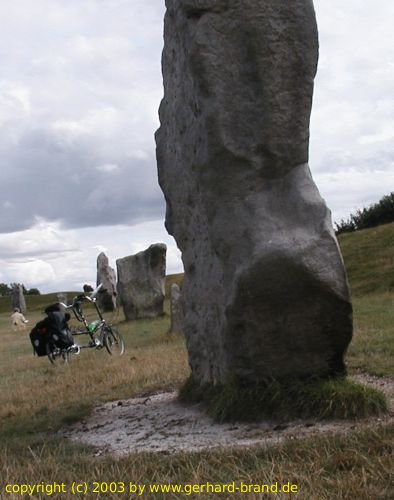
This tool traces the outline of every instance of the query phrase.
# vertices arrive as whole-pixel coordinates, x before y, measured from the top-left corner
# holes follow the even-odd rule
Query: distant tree
[[[381,198],[381,199],[378,203],[371,205],[367,208],[357,210],[355,214],[351,214],[348,220],[342,220],[338,225],[336,222],[336,234],[339,234],[369,228],[388,223],[394,222],[394,191],[389,194]]]
[[[0,283],[0,295],[3,296],[9,296],[11,294],[12,290],[8,285],[4,283]]]
[[[41,294],[39,290],[40,289],[34,288],[32,288],[27,291],[27,295],[39,295]]]
[[[348,220],[341,219],[340,223],[335,223],[336,228],[335,231],[337,235],[343,233],[356,231],[356,227],[354,221],[353,222],[353,217],[352,214]]]

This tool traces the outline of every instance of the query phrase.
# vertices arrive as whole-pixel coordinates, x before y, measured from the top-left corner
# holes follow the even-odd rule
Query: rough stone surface
[[[63,293],[64,292],[61,292],[57,293],[57,300],[60,308],[65,312],[65,308],[62,306],[60,306],[60,303],[63,304],[67,305],[67,294]]]
[[[171,318],[170,333],[179,335],[183,335],[183,314],[181,298],[181,291],[179,285],[176,283],[172,283],[170,290],[170,302]]]
[[[25,314],[27,309],[26,307],[26,303],[23,291],[23,286],[20,284],[15,284],[12,286],[11,301],[12,307],[13,309],[18,308],[22,314]]]
[[[114,269],[109,264],[108,258],[102,251],[97,258],[97,285],[102,284],[103,286],[97,296],[97,302],[102,311],[106,312],[110,312],[115,310],[117,306],[117,295],[116,274]]]
[[[146,250],[131,256],[116,260],[118,276],[118,290],[120,301],[124,311],[125,316],[127,320],[156,317],[164,313],[163,307],[165,291],[166,251],[166,244],[158,243],[152,245]]]
[[[67,305],[67,294],[63,293],[64,292],[61,292],[57,293],[57,298],[58,302],[59,302],[63,303]]]
[[[183,287],[185,333],[193,377],[201,383],[224,383],[235,378],[251,382],[273,377],[324,375],[344,372],[343,356],[352,336],[352,312],[344,266],[331,223],[331,215],[312,180],[308,164],[309,125],[314,81],[318,56],[318,39],[312,0],[166,0],[163,60],[164,97],[160,107],[161,126],[156,135],[159,180],[167,202],[166,227],[181,249],[185,272]]]

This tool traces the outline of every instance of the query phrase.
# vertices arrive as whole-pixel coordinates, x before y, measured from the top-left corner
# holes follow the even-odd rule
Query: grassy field
[[[74,356],[69,366],[52,367],[46,358],[33,357],[30,342],[26,333],[13,333],[9,327],[10,308],[7,298],[0,298],[0,305],[0,450],[0,498],[22,498],[3,492],[6,484],[64,483],[69,486],[75,481],[102,482],[195,484],[241,482],[251,484],[294,483],[300,488],[297,496],[281,494],[274,498],[329,499],[392,499],[394,488],[394,426],[383,426],[338,437],[324,437],[291,441],[271,449],[256,448],[240,451],[211,451],[188,454],[139,454],[116,460],[108,457],[95,457],[91,449],[67,441],[55,435],[56,431],[88,414],[94,406],[103,402],[178,388],[188,377],[189,371],[183,339],[168,336],[169,321],[167,301],[166,315],[159,319],[125,322],[121,314],[113,319],[125,338],[127,349],[123,358],[112,359],[105,351],[84,350],[79,357]],[[343,236],[340,240],[354,298],[355,328],[354,339],[346,356],[350,373],[362,372],[394,378],[394,267],[392,258],[394,247],[394,224]],[[212,494],[159,493],[142,498],[246,498],[250,499],[273,498],[274,494],[263,496],[257,493]],[[55,300],[55,296],[28,297],[28,316],[31,326],[42,317],[42,308]],[[132,494],[91,493],[86,496],[64,493],[51,498],[139,498]],[[44,494],[38,494],[33,498],[50,498]],[[182,277],[170,278],[169,283]]]

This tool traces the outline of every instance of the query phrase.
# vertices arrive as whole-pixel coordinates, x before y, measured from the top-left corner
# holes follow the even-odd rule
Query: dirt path
[[[107,453],[119,456],[137,452],[156,452],[199,451],[206,449],[220,447],[246,447],[255,445],[268,446],[277,444],[286,439],[296,439],[326,433],[342,433],[372,425],[394,422],[394,380],[364,375],[353,377],[358,382],[380,389],[386,394],[391,409],[388,415],[355,421],[333,421],[327,422],[295,421],[285,425],[273,422],[225,424],[214,423],[204,412],[200,405],[186,406],[177,401],[176,393],[164,393],[146,397],[108,403],[95,409],[87,419],[62,432],[64,436],[76,441],[95,446],[99,455]]]

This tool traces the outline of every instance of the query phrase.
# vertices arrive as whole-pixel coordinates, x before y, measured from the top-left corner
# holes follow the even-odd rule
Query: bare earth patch
[[[327,433],[343,433],[369,426],[386,424],[394,421],[394,380],[366,375],[357,375],[353,380],[379,389],[385,393],[388,400],[390,410],[387,415],[360,420],[317,422],[312,420],[304,421],[299,420],[285,424],[267,421],[256,423],[217,424],[205,414],[203,408],[199,405],[186,406],[178,401],[176,392],[158,394],[146,397],[108,403],[95,409],[88,418],[62,432],[65,437],[97,448],[97,455],[106,454],[121,456],[138,452],[160,452],[164,453],[200,451],[215,448],[261,446],[271,446],[289,439],[305,438]]]

